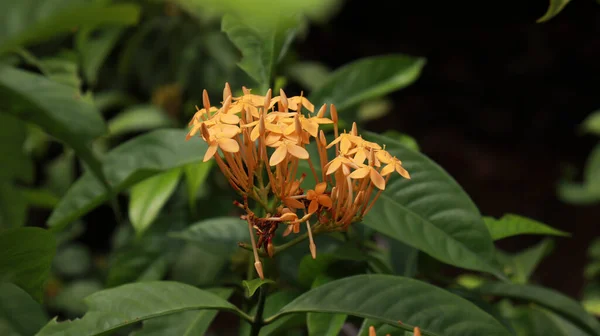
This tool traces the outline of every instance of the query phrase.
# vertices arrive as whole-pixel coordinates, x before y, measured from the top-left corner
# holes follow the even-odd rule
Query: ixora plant
[[[102,1],[91,6],[34,16],[41,21],[23,34],[0,36],[0,68],[1,134],[7,138],[6,162],[0,175],[0,205],[15,203],[20,196],[41,196],[18,188],[33,174],[21,152],[27,122],[60,141],[85,167],[83,174],[51,206],[46,228],[21,227],[16,205],[0,211],[0,335],[20,336],[101,335],[301,335],[502,336],[515,335],[600,336],[600,323],[575,300],[534,283],[534,269],[553,246],[550,237],[519,253],[504,253],[493,242],[518,235],[565,236],[569,235],[523,216],[508,214],[498,219],[482,216],[474,202],[451,176],[403,136],[371,133],[360,124],[361,106],[414,82],[426,61],[405,55],[387,55],[358,60],[319,77],[304,67],[303,81],[312,83],[306,92],[283,88],[285,68],[295,66],[286,56],[303,23],[295,16],[268,13],[260,23],[247,19],[259,6],[242,7],[242,19],[227,14],[222,21],[223,34],[241,53],[240,70],[246,83],[237,83],[233,75],[201,78],[219,90],[227,80],[221,97],[212,105],[207,92],[187,86],[198,98],[196,111],[187,128],[173,126],[136,135],[111,149],[105,135],[123,129],[124,117],[106,129],[104,116],[98,112],[102,99],[61,82],[53,69],[21,49],[54,34],[70,32],[73,26],[59,23],[68,18],[86,34],[77,38],[85,61],[98,64],[88,51],[104,50],[101,42],[116,41],[114,33],[91,42],[91,29],[108,24],[134,25],[140,6]],[[90,256],[69,245],[97,208],[106,203],[114,210],[117,229],[108,261],[101,259],[92,266],[79,267]],[[158,121],[137,110],[127,130],[147,130]],[[20,62],[9,62],[3,57],[15,50],[43,74],[25,70]],[[173,1],[194,15],[196,1]],[[449,267],[465,271],[455,278],[447,276]],[[120,201],[128,200],[127,216],[122,215]],[[96,146],[100,139],[106,152],[99,156]],[[222,1],[225,7],[238,8],[238,2]],[[99,66],[89,66],[84,73],[95,73]],[[46,10],[59,11],[55,6],[38,6]],[[554,1],[554,15],[562,6]]]

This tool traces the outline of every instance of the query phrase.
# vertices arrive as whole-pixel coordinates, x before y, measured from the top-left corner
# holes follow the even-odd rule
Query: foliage
[[[597,313],[593,284],[600,269],[596,244],[589,250],[593,261],[585,272],[591,284],[583,304],[535,283],[537,265],[568,234],[524,216],[508,214],[498,219],[482,215],[473,200],[452,176],[420,150],[416,140],[393,129],[377,134],[362,130],[368,121],[384,117],[392,103],[385,96],[417,81],[426,63],[425,58],[401,54],[370,56],[330,70],[322,63],[298,59],[294,47],[313,21],[323,22],[333,14],[341,1],[245,1],[171,0],[123,2],[104,0],[10,0],[0,3],[0,154],[4,160],[0,173],[0,335],[193,335],[208,334],[276,335],[338,335],[345,326],[360,328],[359,335],[600,335],[600,325],[584,308]],[[596,146],[584,172],[584,183],[563,182],[560,194],[572,202],[587,203],[600,200],[599,150]],[[539,244],[515,253],[503,252],[494,241],[523,235],[547,235]],[[569,1],[553,1],[543,21],[555,16]],[[585,122],[584,131],[599,135],[597,113]],[[448,268],[459,276],[447,279]]]

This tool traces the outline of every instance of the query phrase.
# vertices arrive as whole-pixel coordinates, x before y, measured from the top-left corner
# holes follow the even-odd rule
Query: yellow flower
[[[308,159],[309,155],[308,151],[304,148],[298,145],[294,142],[286,139],[284,139],[273,144],[273,147],[277,147],[276,148],[269,161],[269,166],[275,166],[283,161],[286,157],[289,154],[299,159]]]
[[[311,201],[308,209],[309,213],[313,213],[317,212],[319,205],[323,206],[327,208],[332,208],[332,201],[330,197],[324,193],[327,187],[327,182],[321,182],[316,185],[314,190],[308,190],[306,196],[307,200]]]
[[[394,156],[387,165],[381,170],[381,174],[382,176],[386,176],[390,174],[395,171],[402,176],[407,179],[410,179],[410,175],[407,170],[402,167],[402,162]]]
[[[368,176],[373,184],[380,190],[385,190],[385,180],[379,172],[372,166],[367,165],[363,165],[363,166],[357,169],[348,176],[353,179],[362,179]]]
[[[330,175],[336,172],[337,170],[342,169],[345,176],[350,175],[350,168],[355,169],[359,167],[351,160],[344,156],[339,155],[328,163],[325,167],[326,169],[326,175]]]
[[[240,148],[238,142],[233,139],[239,132],[240,130],[237,126],[224,124],[219,124],[208,129],[205,124],[202,124],[203,137],[209,146],[205,154],[203,161],[206,162],[216,154],[218,148],[226,152],[234,153],[239,152]]]

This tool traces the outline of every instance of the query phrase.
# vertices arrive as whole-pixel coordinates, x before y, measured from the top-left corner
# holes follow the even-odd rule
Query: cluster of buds
[[[203,91],[203,109],[198,109],[189,123],[191,127],[186,139],[196,136],[200,137],[209,145],[203,161],[214,159],[231,186],[242,197],[242,202],[233,202],[246,212],[241,218],[248,222],[257,273],[263,277],[258,250],[263,248],[267,255],[272,256],[276,249],[271,241],[279,225],[286,226],[283,236],[300,232],[300,225],[305,223],[312,256],[316,258],[316,249],[313,239],[313,232],[345,231],[351,223],[359,221],[367,214],[385,187],[390,175],[395,172],[406,178],[410,178],[401,161],[391,155],[378,144],[364,140],[358,133],[355,122],[349,132],[339,133],[337,112],[334,105],[330,105],[328,118],[326,103],[315,113],[315,106],[302,95],[288,98],[282,89],[274,98],[270,89],[264,96],[253,94],[243,86],[243,96],[233,98],[230,86],[226,84],[223,93],[223,100],[220,107],[211,106],[207,92]],[[320,125],[332,124],[335,138],[329,143]],[[250,209],[249,199],[262,207],[261,215]],[[330,160],[327,150],[335,148],[334,157]],[[315,144],[312,154],[306,149]],[[310,174],[315,182],[308,182]]]

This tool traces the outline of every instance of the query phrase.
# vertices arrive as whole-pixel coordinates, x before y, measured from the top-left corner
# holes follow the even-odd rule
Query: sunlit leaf
[[[488,228],[493,239],[497,240],[513,236],[529,234],[562,236],[570,236],[570,234],[553,228],[542,223],[525,217],[513,214],[506,214],[498,220],[491,217],[484,217],[484,221]]]
[[[119,192],[147,178],[162,172],[191,163],[202,161],[207,147],[204,141],[185,141],[186,130],[166,129],[151,132],[135,138],[122,144],[106,154],[102,162],[104,173],[115,191]],[[100,183],[90,174],[86,173],[78,179],[63,198],[49,218],[48,225],[55,230],[60,230],[73,221],[105,202],[109,196]]]
[[[487,272],[502,276],[494,260],[494,247],[492,240],[476,206],[456,181],[438,165],[421,153],[410,150],[395,140],[371,133],[366,133],[366,138],[377,143],[386,144],[386,150],[401,160],[411,175],[410,180],[397,176],[392,178],[371,210],[363,220],[365,225],[386,235],[418,249],[443,262],[463,268]]]
[[[19,336],[27,336],[34,335],[48,320],[46,313],[40,304],[34,301],[29,294],[22,289],[15,285],[10,283],[0,283],[0,324],[3,322],[8,324],[9,328]]]
[[[548,8],[545,14],[537,20],[538,23],[547,21],[551,19],[563,10],[564,8],[571,0],[549,0],[550,3]]]
[[[55,318],[45,326],[37,335],[41,336],[58,335],[64,336],[103,335],[108,332],[114,332],[119,329],[151,318],[155,318],[185,311],[205,309],[215,309],[236,312],[240,312],[237,308],[222,298],[208,291],[199,289],[188,285],[174,282],[144,282],[142,283],[129,284],[118,287],[97,292],[87,297],[85,301],[89,308],[83,318],[64,322],[57,322]]]
[[[0,231],[0,282],[10,282],[15,284],[23,289],[38,301],[41,301],[43,294],[43,285],[49,274],[52,260],[56,251],[56,242],[54,237],[49,231],[39,228],[27,227]]]
[[[466,300],[434,286],[412,279],[387,275],[359,275],[334,281],[311,290],[305,293],[281,309],[276,315],[269,317],[266,321],[271,321],[287,314],[305,312],[340,313],[375,319],[411,331],[415,325],[420,327],[423,335],[433,336],[442,335],[446,336],[505,335],[511,335],[498,321]],[[402,320],[402,324],[397,323]]]

